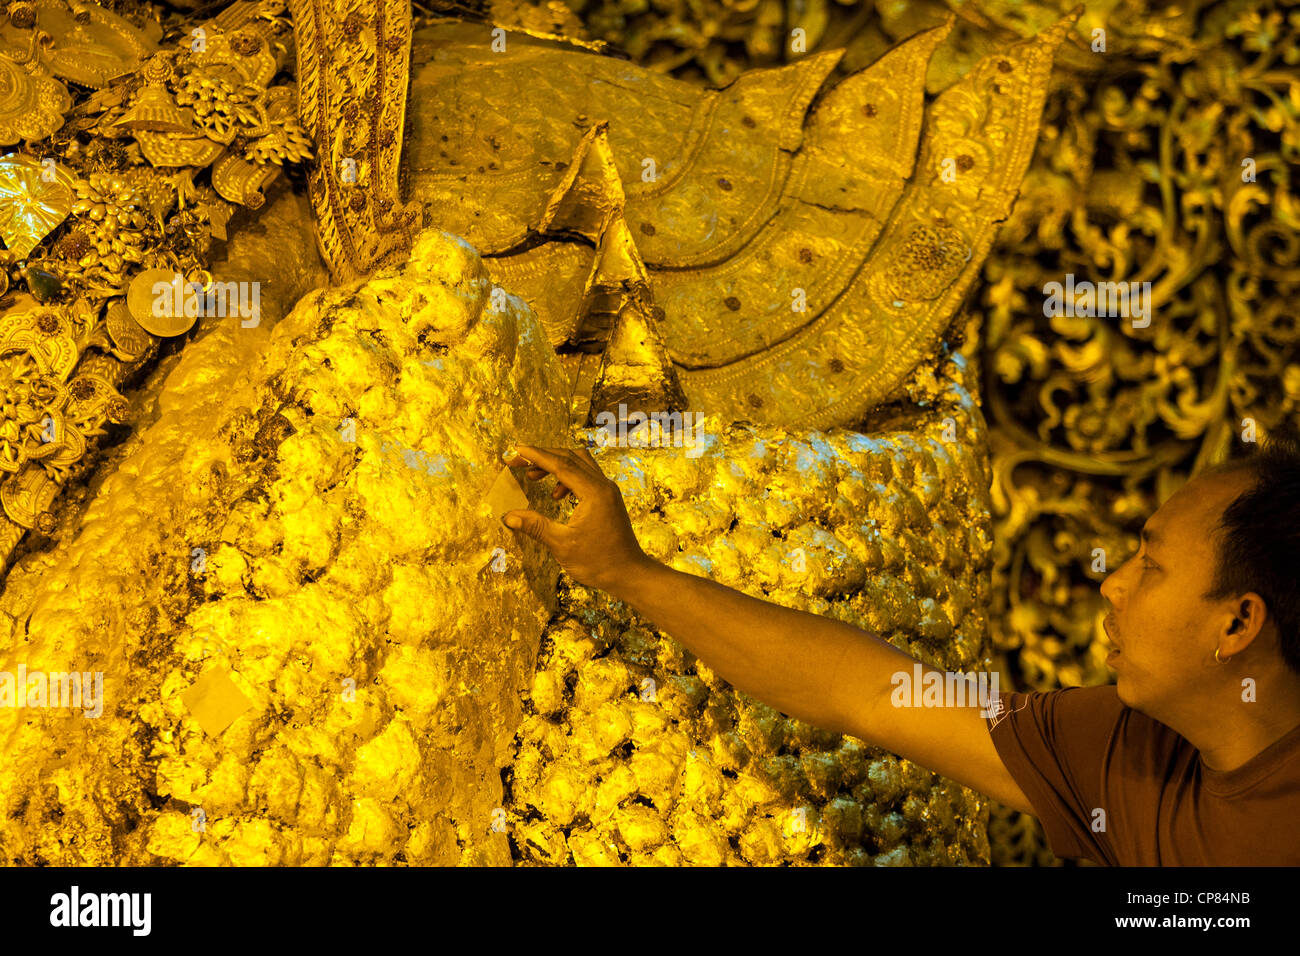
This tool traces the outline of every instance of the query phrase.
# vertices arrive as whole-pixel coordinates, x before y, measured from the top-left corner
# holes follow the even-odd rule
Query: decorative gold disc
[[[127,357],[127,361],[134,360],[145,353],[151,341],[150,337],[132,315],[125,299],[116,299],[106,310],[105,323],[113,344]]]
[[[127,293],[127,305],[132,317],[148,332],[161,337],[170,337],[184,334],[193,326],[197,318],[197,308],[194,315],[187,315],[184,305],[194,293],[188,288],[189,282],[183,278],[177,295],[176,271],[164,269],[149,269],[139,274],[131,281]],[[157,283],[164,283],[171,286],[171,290],[161,294],[154,292]]]

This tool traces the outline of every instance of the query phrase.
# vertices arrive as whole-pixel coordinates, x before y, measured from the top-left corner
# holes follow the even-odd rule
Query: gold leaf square
[[[529,501],[509,468],[503,466],[483,500],[489,507],[492,517],[499,520],[503,515],[512,510],[527,510],[530,506]]]
[[[221,667],[215,667],[204,674],[180,697],[207,735],[217,736],[245,711],[253,705]]]

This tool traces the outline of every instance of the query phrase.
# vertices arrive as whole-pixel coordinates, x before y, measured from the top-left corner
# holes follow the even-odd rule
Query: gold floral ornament
[[[197,71],[208,76],[222,79],[232,86],[249,83],[263,89],[269,86],[277,71],[276,60],[263,39],[255,33],[240,29],[232,33],[209,33],[201,50],[191,51],[187,56],[188,65],[184,67],[186,72]]]
[[[118,392],[108,380],[97,374],[84,373],[76,376],[68,383],[68,402],[64,412],[66,419],[79,432],[86,437],[102,433],[101,426],[105,420],[120,422],[125,420],[128,410],[126,399]]]
[[[5,317],[0,323],[0,469],[10,473],[17,472],[29,461],[38,461],[56,468],[66,467],[76,461],[85,450],[85,436],[75,429],[70,429],[63,413],[70,396],[65,381],[77,362],[78,352],[70,322],[55,309],[39,308]]]
[[[244,154],[244,159],[259,165],[273,164],[280,167],[285,161],[295,163],[311,160],[313,156],[311,141],[296,115],[294,90],[288,87],[276,87],[268,92],[267,109],[269,132],[252,142]]]
[[[58,493],[59,484],[51,480],[41,467],[29,464],[0,484],[0,507],[8,521],[3,529],[7,543],[12,540],[16,530],[20,536],[23,530],[35,529],[43,533],[51,533],[55,526],[55,519],[50,509]]]
[[[78,217],[78,225],[59,248],[73,262],[67,270],[68,278],[102,294],[111,294],[125,286],[124,270],[127,264],[138,264],[143,258],[145,217],[137,190],[121,177],[106,173],[92,173],[88,180],[77,184],[73,214]]]
[[[76,339],[84,329],[84,319],[72,319],[61,307],[39,307],[0,316],[0,355],[18,351],[30,353],[44,371],[61,382],[66,381],[76,365],[80,354]],[[84,299],[76,305],[84,310]]]
[[[274,180],[285,161],[296,162],[312,158],[311,141],[297,120],[294,93],[289,87],[278,87],[268,92],[264,132],[242,155],[229,151],[213,165],[211,176],[213,187],[223,199],[254,209],[260,208],[265,200],[262,190]]]
[[[157,167],[204,167],[214,162],[237,136],[266,134],[265,84],[274,74],[274,62],[260,38],[255,38],[260,46],[246,54],[233,51],[226,35],[218,34],[206,38],[203,52],[184,53],[173,63],[174,53],[162,53],[150,60],[141,71],[146,83],[130,110],[110,124],[115,134],[124,129],[135,138],[146,161]],[[241,41],[240,49],[251,49]]]
[[[12,153],[0,158],[0,236],[9,250],[19,259],[23,259],[56,227],[71,213],[74,199],[75,179],[55,161],[44,162],[27,155]]]
[[[239,127],[266,128],[265,108],[262,103],[265,91],[258,85],[246,82],[236,85],[221,76],[191,71],[180,79],[176,99],[177,104],[192,109],[198,127],[213,141],[226,145],[234,140]]]
[[[38,41],[34,34],[29,34],[23,42],[13,46],[0,37],[0,145],[12,145],[22,140],[38,140],[49,136],[63,125],[66,113],[72,106],[72,98],[66,86],[52,76],[40,57]]]
[[[907,234],[884,273],[884,281],[889,293],[899,299],[931,300],[941,294],[960,273],[971,257],[971,249],[964,236],[945,221],[937,221],[932,225],[915,225]]]

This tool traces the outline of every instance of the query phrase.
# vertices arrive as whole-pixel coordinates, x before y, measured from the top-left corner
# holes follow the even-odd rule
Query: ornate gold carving
[[[704,96],[700,107],[706,114],[700,133],[683,153],[662,164],[654,181],[646,183],[640,174],[627,180],[628,217],[645,261],[653,267],[686,267],[721,261],[741,249],[774,214],[782,186],[790,171],[791,154],[801,145],[808,106],[842,55],[837,51],[829,51],[783,68],[748,72],[728,88]],[[647,144],[647,157],[655,154]]]
[[[401,204],[398,183],[409,72],[410,30],[409,4],[401,0],[380,0],[378,7],[350,0],[289,0],[296,38],[300,117],[319,158],[310,175],[311,198],[318,217],[317,234],[327,262],[338,281],[355,278],[384,263],[402,258],[409,252],[412,226],[417,225],[418,209]]]
[[[563,179],[583,134],[608,119],[611,150],[626,192],[629,223],[644,260],[651,266],[684,267],[722,260],[749,242],[775,211],[794,151],[800,145],[807,106],[839,59],[839,53],[824,53],[782,69],[749,73],[725,91],[701,91],[587,51],[508,34],[505,53],[490,53],[487,25],[442,23],[420,31],[420,50],[438,50],[435,62],[416,61],[411,94],[425,105],[414,120],[408,162],[410,195],[424,201],[432,222],[466,238],[487,255],[512,252],[536,225],[546,198]],[[631,83],[654,109],[631,108],[627,89]]]
[[[9,520],[24,528],[33,528],[47,510],[68,470],[84,455],[88,439],[101,433],[101,424],[125,401],[112,384],[96,375],[79,375],[68,380],[79,359],[78,339],[86,334],[92,318],[82,302],[74,309],[39,307],[0,316],[0,469],[12,475],[0,484],[0,501]]]
[[[216,18],[195,23],[193,32],[177,29],[178,42],[159,51],[156,27],[141,32],[93,4],[68,5],[61,0],[36,0],[28,16],[15,6],[0,31],[0,139],[50,137],[24,153],[0,159],[0,234],[7,247],[0,255],[1,293],[17,275],[30,291],[6,315],[3,359],[18,395],[36,396],[31,402],[11,401],[3,455],[10,475],[0,485],[8,516],[0,527],[0,560],[7,560],[23,528],[39,527],[60,483],[86,463],[84,452],[105,421],[124,419],[126,404],[115,387],[154,354],[154,340],[119,302],[98,322],[107,299],[119,297],[142,267],[189,275],[204,274],[213,237],[224,238],[231,209],[222,194],[250,207],[262,205],[264,188],[284,165],[311,157],[309,143],[295,117],[292,86],[272,87],[288,30],[281,0],[233,4]],[[176,335],[193,325],[196,315],[147,316],[144,323],[160,334]],[[44,81],[51,70],[84,86],[101,87],[73,106],[55,80]],[[40,340],[26,324],[63,321],[71,323],[67,334]],[[32,445],[33,416],[40,420],[41,440]],[[204,170],[225,153],[218,169]],[[37,312],[33,300],[50,305]]]
[[[656,301],[663,310],[663,327],[673,361],[686,368],[705,368],[737,361],[780,343],[821,315],[849,284],[903,192],[904,181],[911,175],[924,113],[924,79],[933,49],[950,33],[951,22],[901,43],[868,69],[848,77],[828,92],[810,115],[804,140],[773,216],[754,240],[719,265],[696,269],[664,271],[655,275]]]
[[[592,247],[576,242],[548,242],[516,255],[484,259],[494,282],[524,296],[538,317],[552,347],[558,347],[571,339],[578,346],[577,329],[582,314],[572,306],[574,302],[581,301],[594,259]],[[590,343],[589,349],[599,353],[605,344],[603,339]]]
[[[133,71],[157,47],[148,37],[125,19],[93,3],[71,3],[64,0],[28,0],[34,7],[33,21],[22,27],[14,22],[14,17],[0,18],[0,44],[21,47],[31,38],[45,36],[40,45],[40,59],[54,75],[92,89],[102,88],[115,78]]]
[[[61,126],[73,101],[65,85],[52,77],[48,68],[40,59],[38,45],[34,35],[30,35],[17,47],[0,44],[0,145],[12,145],[23,139],[38,139],[48,136]]]
[[[659,306],[644,321],[660,328],[690,404],[725,417],[821,427],[855,421],[895,390],[920,357],[932,351],[983,261],[997,223],[1006,217],[1033,148],[1053,53],[1075,20],[1068,17],[1042,36],[988,58],[932,106],[916,172],[912,173],[909,142],[920,133],[922,86],[930,54],[951,30],[951,23],[920,35],[869,70],[838,84],[804,133],[807,106],[840,54],[829,52],[781,69],[748,73],[727,89],[690,97],[660,80],[645,78],[646,90],[670,93],[669,111],[691,104],[691,124],[679,119],[668,151],[648,137],[660,123],[630,109],[632,98],[601,100],[626,86],[587,78],[628,73],[624,63],[524,40],[495,54],[486,53],[474,27],[443,25],[421,31],[421,40],[443,39],[436,64],[419,67],[414,80],[430,115],[449,117],[437,139],[421,134],[415,148],[441,153],[443,162],[413,153],[413,183],[432,221],[507,254],[529,231],[594,239],[610,221],[605,182],[621,178],[627,224]],[[627,117],[609,122],[603,170],[590,169],[591,101]],[[658,149],[662,160],[647,184],[634,157]],[[537,194],[545,187],[568,202],[562,217]],[[562,162],[552,155],[586,127],[587,134]],[[553,289],[538,296],[548,313],[562,312]],[[577,111],[573,132],[553,118]],[[620,129],[634,160],[621,153],[614,132]],[[498,101],[510,102],[508,137]],[[580,321],[569,340],[592,338]],[[534,248],[518,254],[540,261]]]
[[[854,283],[826,313],[782,343],[756,356],[718,369],[683,372],[682,383],[693,405],[738,417],[819,427],[855,421],[890,396],[921,356],[932,353],[963,298],[1014,199],[1035,144],[1053,53],[1077,19],[1077,11],[1037,38],[1017,44],[1006,57],[987,57],[966,77],[939,97],[928,113],[916,173]],[[948,160],[960,171],[951,182],[944,181]],[[964,163],[976,151],[982,159]]]

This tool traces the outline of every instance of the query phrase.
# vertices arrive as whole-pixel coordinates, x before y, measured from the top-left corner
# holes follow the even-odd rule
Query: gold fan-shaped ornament
[[[131,130],[141,130],[160,133],[176,133],[194,135],[198,132],[195,126],[192,113],[179,107],[163,82],[154,82],[143,87],[135,101],[124,116],[113,125],[117,128]]]

